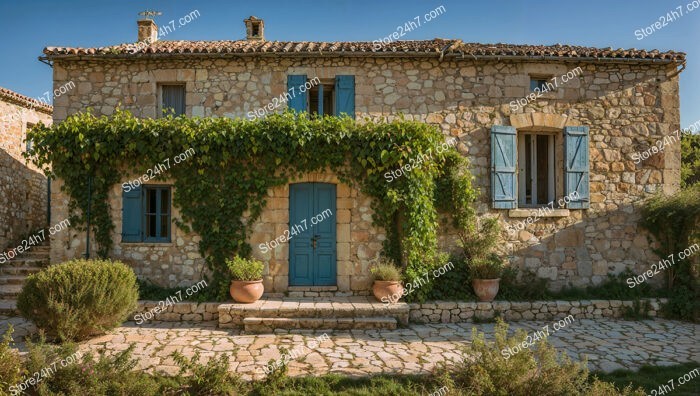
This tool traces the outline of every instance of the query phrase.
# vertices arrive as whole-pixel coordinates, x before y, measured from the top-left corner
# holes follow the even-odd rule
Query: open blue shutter
[[[568,197],[576,191],[578,192],[578,199],[572,199],[568,204],[568,208],[573,209],[580,209],[589,208],[590,204],[589,173],[589,127],[584,126],[565,127],[565,192]]]
[[[335,100],[336,102],[335,115],[338,116],[342,114],[346,114],[354,119],[355,117],[355,75],[337,75],[335,83],[336,96]]]
[[[287,89],[290,96],[288,104],[289,108],[297,112],[303,112],[307,111],[307,92],[301,90],[306,88],[305,85],[307,81],[307,75],[288,75],[287,82]]]
[[[491,160],[492,164],[491,181],[492,207],[498,209],[512,209],[517,207],[516,192],[516,129],[511,126],[502,126],[494,125],[491,130]]]
[[[123,190],[122,197],[122,242],[140,242],[142,239],[142,220],[141,206],[142,200],[141,187],[138,187],[127,192]]]

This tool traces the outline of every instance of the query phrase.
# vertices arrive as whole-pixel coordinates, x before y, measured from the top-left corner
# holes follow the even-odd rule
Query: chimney
[[[253,41],[264,41],[264,21],[254,16],[250,16],[249,18],[244,20],[246,27],[246,40]]]
[[[138,29],[138,42],[143,42],[152,43],[158,40],[158,28],[155,22],[151,19],[142,19],[137,21]]]

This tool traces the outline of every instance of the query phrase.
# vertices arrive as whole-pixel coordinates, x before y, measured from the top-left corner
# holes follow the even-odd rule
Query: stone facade
[[[0,249],[17,246],[25,236],[47,225],[47,179],[41,170],[23,158],[22,154],[26,151],[26,134],[28,128],[41,122],[47,125],[52,123],[52,108],[35,100],[15,93],[0,87]]]
[[[628,268],[639,274],[656,260],[643,230],[638,226],[639,202],[657,191],[675,192],[680,180],[680,146],[676,145],[636,165],[630,155],[646,149],[680,127],[678,78],[674,64],[636,61],[592,62],[570,58],[555,60],[494,60],[381,57],[278,57],[248,56],[219,58],[174,56],[149,59],[54,59],[54,85],[59,86],[73,80],[77,88],[55,99],[54,122],[91,106],[97,114],[112,114],[118,105],[143,118],[158,115],[158,83],[180,83],[185,86],[187,116],[244,117],[286,91],[287,74],[301,74],[326,80],[338,75],[355,75],[356,119],[391,119],[402,113],[405,118],[437,125],[447,137],[457,137],[459,151],[470,159],[476,183],[484,193],[478,209],[481,215],[498,217],[504,226],[501,248],[515,266],[549,279],[555,290],[569,283],[578,286],[597,284],[608,275]],[[523,211],[490,209],[490,130],[493,125],[513,125],[519,132],[542,131],[556,135],[556,198],[563,197],[563,126],[590,126],[590,209],[557,211],[557,217],[544,217],[512,236],[504,229],[522,219]],[[368,198],[339,184],[338,191],[346,191],[338,211],[338,266],[338,286],[340,291],[366,292],[369,282],[367,267],[378,255],[384,233],[372,228]],[[113,255],[138,260],[137,271],[164,285],[189,284],[198,281],[198,267],[189,268],[191,260],[197,261],[196,236],[178,233],[172,246],[125,246],[116,239]],[[251,238],[253,245],[279,234],[288,224],[288,187],[270,192],[270,202]],[[580,66],[580,75],[521,108],[513,109],[510,103],[528,95],[530,75],[560,76]],[[286,246],[266,255],[254,253],[268,263],[264,283],[270,292],[287,290]],[[84,237],[65,233],[53,239],[52,259],[73,257],[84,248]],[[60,195],[58,180],[54,186],[54,213],[65,213],[67,200]],[[442,249],[454,248],[454,235],[444,230],[440,241]],[[119,215],[119,199],[111,202],[113,213]],[[319,177],[336,183],[331,174]]]

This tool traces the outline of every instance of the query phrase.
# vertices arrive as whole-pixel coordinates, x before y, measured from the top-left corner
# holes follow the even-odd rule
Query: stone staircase
[[[5,263],[0,265],[0,315],[16,314],[16,299],[22,288],[25,278],[29,275],[38,272],[45,267],[49,265],[50,249],[48,242],[44,244],[33,246],[27,251]]]
[[[293,330],[333,330],[368,329],[391,330],[395,329],[400,325],[408,325],[409,307],[406,303],[399,303],[390,305],[379,302],[373,297],[363,296],[335,297],[302,297],[290,298],[264,297],[260,300],[251,304],[222,304],[218,306],[219,320],[219,328],[241,328],[248,333],[263,333],[286,332]]]

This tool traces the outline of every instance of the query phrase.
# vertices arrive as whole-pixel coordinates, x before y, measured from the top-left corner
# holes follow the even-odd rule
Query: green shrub
[[[463,254],[457,254],[450,257],[449,261],[453,263],[454,268],[438,278],[433,280],[433,286],[428,297],[429,300],[475,300],[476,298],[471,288],[464,285],[471,285],[471,275],[468,268],[467,261]]]
[[[177,352],[172,353],[173,359],[180,368],[178,379],[181,388],[190,394],[195,395],[237,395],[245,385],[239,378],[229,372],[229,355],[224,354],[216,358],[210,358],[206,364],[199,363],[200,355],[197,351],[192,358],[188,358]]]
[[[226,264],[234,280],[247,281],[254,281],[261,280],[263,275],[264,265],[262,262],[254,259],[248,259],[236,256],[231,260],[227,260]]]
[[[684,188],[688,187],[700,182],[700,134],[693,134],[685,130],[681,137],[681,186]]]
[[[8,329],[3,336],[0,342],[0,396],[4,396],[8,393],[4,392],[11,386],[18,384],[22,379],[23,372],[20,357],[18,352],[10,347],[12,340],[13,326],[9,325]]]
[[[548,279],[537,277],[535,273],[531,271],[524,271],[518,280],[518,270],[513,267],[506,267],[502,273],[497,300],[516,301],[528,301],[545,300],[551,298],[551,293],[548,288]]]
[[[506,395],[525,396],[536,395],[540,396],[577,395],[627,395],[632,394],[645,395],[641,390],[636,393],[621,393],[612,385],[599,383],[595,380],[589,381],[586,362],[579,363],[573,362],[564,354],[559,355],[545,338],[538,340],[534,346],[520,349],[515,353],[511,353],[511,349],[521,344],[526,340],[527,335],[524,329],[517,330],[513,336],[508,337],[508,325],[499,319],[495,329],[495,342],[487,342],[484,335],[473,328],[472,343],[464,348],[466,358],[456,365],[454,375],[455,383],[468,395]]]
[[[136,278],[132,270],[121,262],[105,260],[74,260],[46,268],[40,272],[29,276],[17,300],[17,306],[22,316],[30,320],[49,337],[64,340],[81,340],[108,330],[120,325],[136,307],[138,296]]]
[[[383,260],[369,269],[375,280],[384,281],[400,281],[402,277],[400,269],[389,260]]]
[[[474,279],[495,279],[500,278],[504,268],[503,260],[495,253],[491,253],[485,257],[477,257],[472,259],[469,265],[469,269]]]

